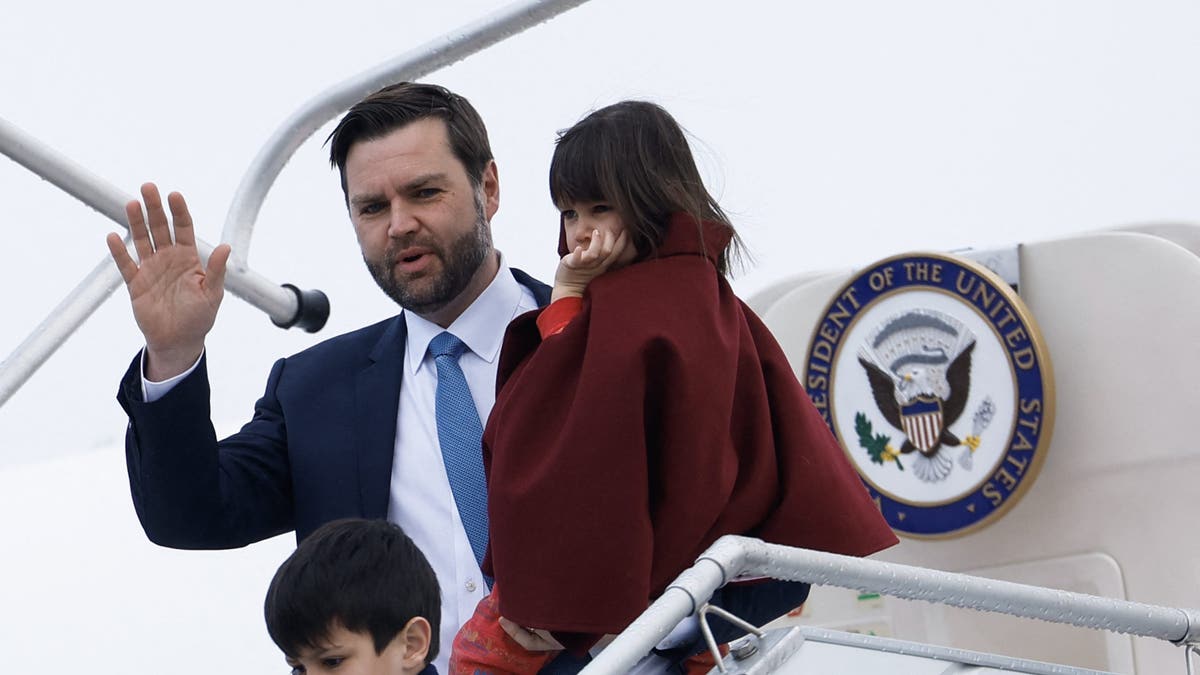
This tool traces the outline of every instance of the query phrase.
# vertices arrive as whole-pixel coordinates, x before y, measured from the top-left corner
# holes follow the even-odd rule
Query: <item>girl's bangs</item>
[[[550,173],[550,191],[553,202],[557,205],[561,206],[571,202],[602,201],[608,198],[601,186],[600,153],[587,150],[588,142],[578,134],[567,134],[560,138],[553,157]]]

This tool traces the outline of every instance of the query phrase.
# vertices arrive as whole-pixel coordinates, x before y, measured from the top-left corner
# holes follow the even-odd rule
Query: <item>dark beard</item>
[[[458,297],[466,288],[475,274],[492,250],[490,231],[480,194],[475,197],[476,222],[474,229],[451,242],[445,250],[431,242],[425,242],[418,239],[391,241],[380,264],[364,258],[371,275],[382,290],[401,307],[422,316],[426,316],[441,309]],[[436,255],[442,260],[443,269],[440,275],[427,284],[407,284],[396,279],[393,274],[398,258],[398,252],[412,245],[426,246],[431,249],[430,255]]]

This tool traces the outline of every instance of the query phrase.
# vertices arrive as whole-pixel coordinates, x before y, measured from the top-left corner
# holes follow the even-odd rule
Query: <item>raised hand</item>
[[[146,340],[146,377],[153,381],[162,381],[186,371],[202,353],[206,336],[213,326],[223,295],[223,284],[230,247],[224,244],[215,248],[209,258],[207,267],[202,266],[196,245],[192,220],[183,196],[175,191],[167,196],[174,227],[174,241],[157,187],[151,182],[140,187],[148,219],[143,218],[141,202],[134,200],[126,204],[126,213],[139,261],[133,260],[117,233],[109,233],[106,242],[127,286],[135,319]]]
[[[623,230],[616,236],[606,230],[595,229],[590,239],[583,245],[577,245],[575,249],[561,259],[556,272],[551,301],[566,297],[581,297],[588,284],[623,258],[627,248],[631,245],[627,233]]]

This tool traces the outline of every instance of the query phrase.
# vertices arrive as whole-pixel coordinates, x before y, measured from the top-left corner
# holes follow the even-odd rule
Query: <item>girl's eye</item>
[[[564,220],[574,220],[578,215],[575,210],[568,209],[561,212],[561,215]]]
[[[328,657],[322,659],[322,665],[329,669],[335,669],[343,663],[344,659],[343,657]]]
[[[598,204],[594,205],[592,210],[594,214],[600,214],[605,213],[612,210],[610,205],[606,204]]]

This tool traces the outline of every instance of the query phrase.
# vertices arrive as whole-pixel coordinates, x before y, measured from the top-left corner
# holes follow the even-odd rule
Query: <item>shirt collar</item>
[[[411,373],[416,374],[424,362],[430,341],[444,330],[450,332],[460,339],[472,353],[489,363],[493,363],[498,356],[508,323],[516,316],[522,296],[520,287],[506,263],[503,254],[499,254],[499,267],[494,278],[479,296],[449,327],[445,329],[407,310],[403,312],[407,327],[407,359]]]

